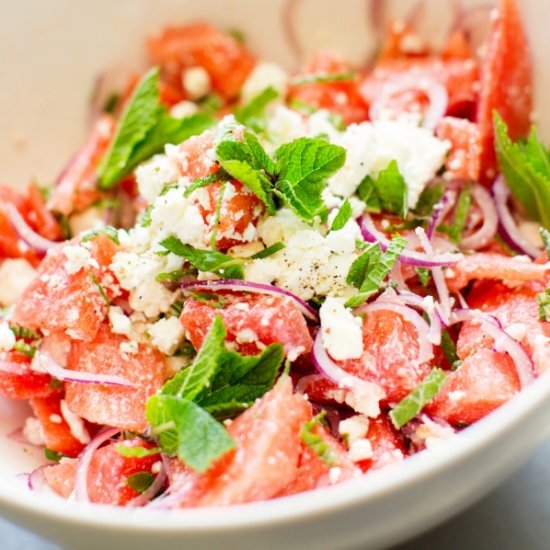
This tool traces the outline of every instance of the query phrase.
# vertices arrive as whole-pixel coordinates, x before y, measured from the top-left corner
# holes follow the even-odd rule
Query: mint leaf
[[[445,184],[441,181],[436,182],[438,183],[425,188],[422,192],[417,202],[414,212],[416,216],[423,218],[427,218],[431,216],[435,206],[442,200],[445,190]]]
[[[327,211],[321,196],[326,180],[339,170],[345,162],[346,152],[342,147],[331,144],[322,139],[314,138],[300,138],[278,148],[275,153],[276,161],[276,168],[278,179],[276,183],[277,193],[297,215],[307,222],[312,223],[315,217]]]
[[[182,257],[189,263],[194,266],[199,270],[205,272],[214,272],[224,278],[235,279],[244,279],[243,261],[237,258],[233,258],[225,254],[216,251],[196,249],[189,245],[184,244],[175,237],[171,236],[160,242],[160,245],[178,256]]]
[[[277,242],[261,251],[256,253],[250,257],[253,259],[263,259],[268,257],[272,255],[285,248],[285,244],[282,242]]]
[[[539,308],[539,319],[543,321],[550,321],[550,288],[548,288],[543,292],[539,293],[536,297]]]
[[[87,242],[91,240],[99,235],[104,235],[111,239],[115,244],[120,245],[120,241],[118,235],[118,231],[115,227],[111,226],[107,226],[92,230],[88,231],[83,234],[81,238],[81,242]]]
[[[459,359],[456,346],[449,333],[446,328],[442,328],[441,335],[441,347],[444,354],[449,364],[449,365],[453,366]]]
[[[547,150],[538,138],[535,128],[532,128],[530,136],[525,144],[518,142],[514,143],[509,139],[508,128],[497,112],[494,112],[495,146],[500,169],[513,195],[526,209],[532,218],[540,222],[546,229],[550,229],[550,210],[548,206],[550,202],[550,166]]]
[[[63,458],[69,456],[62,453],[57,452],[52,450],[45,446],[44,451],[44,455],[47,460],[54,462],[58,462]]]
[[[244,125],[249,127],[258,132],[263,131],[266,125],[265,114],[266,107],[279,96],[277,90],[270,86],[269,86],[253,98],[249,103],[238,108],[234,111],[234,115],[237,121]]]
[[[223,426],[201,407],[192,401],[181,397],[161,394],[155,395],[149,399],[146,409],[147,417],[153,428],[154,432],[158,437],[165,454],[176,455],[188,466],[199,472],[203,472],[210,467],[211,463],[236,446],[235,442]]]
[[[210,185],[219,181],[230,181],[230,176],[224,169],[220,169],[215,172],[209,174],[200,178],[195,179],[184,191],[184,197],[186,198],[190,197],[193,192],[197,189],[205,187]]]
[[[23,340],[17,340],[13,345],[13,350],[26,356],[30,358],[34,357],[38,348],[35,346],[28,343]]]
[[[340,208],[330,227],[329,231],[337,231],[343,228],[351,218],[353,213],[351,205],[348,199],[346,199]]]
[[[395,236],[391,240],[387,250],[383,254],[377,243],[370,244],[365,250],[352,264],[346,279],[347,283],[359,289],[359,293],[351,298],[345,303],[346,307],[356,307],[362,303],[375,293],[379,291],[384,280],[393,268],[399,257],[407,245],[407,240],[400,236]]]
[[[130,447],[121,443],[116,445],[115,449],[117,453],[126,458],[141,458],[157,454],[162,450],[158,447],[148,448],[139,446],[135,447]]]
[[[300,86],[309,84],[328,83],[347,81],[352,81],[357,77],[357,73],[353,72],[346,72],[344,73],[333,73],[315,74],[295,77],[291,82],[291,85],[296,86]]]
[[[432,400],[439,391],[445,382],[446,378],[444,371],[435,367],[423,380],[417,387],[397,404],[390,413],[390,417],[395,427],[399,429],[415,417],[423,408],[427,404]]]
[[[315,431],[316,427],[327,413],[324,410],[311,420],[303,424],[300,434],[301,441],[313,450],[320,459],[323,462],[330,467],[336,466],[338,462],[336,453],[328,443],[320,436]]]
[[[265,174],[272,175],[276,172],[276,165],[260,143],[257,137],[250,132],[245,131],[243,135],[246,145],[248,146],[250,155],[253,162],[252,166],[259,170],[264,170]]]
[[[137,86],[127,106],[118,123],[115,135],[98,168],[98,179],[100,187],[106,189],[111,187],[132,171],[136,166],[162,150],[166,143],[179,143],[191,136],[202,132],[211,126],[215,121],[209,116],[201,112],[182,119],[176,119],[169,116],[165,108],[161,106],[158,85],[158,68],[153,68],[146,73]]]
[[[25,327],[17,325],[10,325],[9,327],[14,334],[17,339],[22,338],[36,340],[41,338],[40,334],[32,329]]]
[[[470,186],[466,186],[461,190],[457,200],[457,205],[455,209],[453,223],[450,225],[443,224],[439,225],[437,229],[440,231],[448,234],[452,242],[456,244],[460,242],[462,232],[464,228],[472,203],[472,199],[470,190]]]
[[[392,160],[384,170],[379,173],[377,178],[366,176],[359,186],[359,195],[366,204],[375,210],[381,210],[404,217],[408,214],[408,195],[406,182],[400,172],[396,161]]]
[[[144,492],[151,486],[155,479],[155,477],[150,472],[146,471],[142,471],[140,472],[136,472],[127,476],[126,483],[130,487],[140,494]]]
[[[100,186],[104,188],[110,187],[118,181],[123,173],[134,148],[141,142],[157,122],[159,114],[158,68],[152,68],[144,76],[136,88],[120,121],[114,138],[98,169],[98,175]]]

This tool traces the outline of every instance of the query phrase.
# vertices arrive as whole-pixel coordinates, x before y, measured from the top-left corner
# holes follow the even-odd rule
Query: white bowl
[[[41,453],[4,437],[20,424],[28,413],[27,406],[0,398],[0,513],[11,520],[71,549],[117,548],[121,549],[224,548],[228,549],[287,548],[297,549],[376,548],[400,542],[450,517],[492,489],[526,459],[550,433],[550,375],[545,375],[514,399],[452,440],[447,447],[416,455],[398,467],[383,470],[353,482],[269,502],[225,508],[166,512],[83,505],[27,491],[17,473],[29,471],[40,462]],[[174,0],[96,0],[92,2],[69,0],[21,0],[4,8],[0,24],[0,83],[0,180],[22,186],[32,175],[40,181],[49,181],[82,139],[86,118],[85,104],[95,76],[105,67],[138,62],[141,39],[147,32],[166,23],[200,18],[245,31],[252,48],[263,56],[290,66],[295,62],[281,22],[285,1],[223,0],[194,1]],[[359,0],[340,2],[304,0],[296,8],[299,33],[305,53],[326,44],[346,54],[357,63],[366,58],[376,43],[367,27],[366,2]],[[550,51],[544,49],[545,33],[550,26],[550,0],[520,0],[535,57],[537,99],[550,90],[550,74],[544,70],[550,60]],[[431,36],[442,36],[451,18],[448,3],[432,0],[427,21]],[[550,106],[539,100],[536,110],[543,135],[550,137]],[[410,1],[387,2],[393,15],[411,7]]]

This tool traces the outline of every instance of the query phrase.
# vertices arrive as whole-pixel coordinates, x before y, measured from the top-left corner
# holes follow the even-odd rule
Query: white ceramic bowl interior
[[[358,481],[270,502],[222,509],[157,512],[86,506],[28,492],[16,474],[29,471],[41,461],[41,452],[4,438],[13,429],[21,425],[28,412],[25,405],[0,398],[0,514],[72,549],[115,548],[119,549],[182,548],[273,548],[314,549],[379,547],[397,543],[451,516],[490,490],[524,460],[550,433],[550,376],[545,376],[495,413],[460,434],[444,449],[414,456],[399,467],[383,470]],[[23,186],[31,177],[43,182],[50,181],[81,141],[87,122],[86,103],[95,78],[103,69],[140,63],[143,36],[164,24],[202,19],[244,31],[250,45],[259,55],[291,68],[298,63],[282,25],[286,1],[222,0],[94,0],[21,0],[5,5],[0,23],[0,182]],[[332,47],[359,64],[372,53],[377,41],[367,15],[370,3],[364,0],[305,0],[293,3],[298,36],[304,55],[320,47]],[[541,100],[550,89],[550,50],[544,48],[550,23],[550,0],[520,0],[534,55],[536,79],[536,115],[544,136],[550,137],[550,105]],[[452,20],[451,1],[427,0],[421,24],[435,41],[442,38]],[[414,3],[406,0],[385,1],[387,17],[410,12]],[[463,1],[467,5],[481,2]]]

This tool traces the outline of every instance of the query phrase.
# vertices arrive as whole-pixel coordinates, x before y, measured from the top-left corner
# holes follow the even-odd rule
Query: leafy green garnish
[[[442,232],[447,233],[452,241],[457,244],[460,242],[462,232],[464,228],[472,203],[472,199],[470,190],[470,186],[466,186],[461,190],[457,200],[457,204],[455,209],[453,223],[449,225],[442,224],[438,226],[438,230]]]
[[[81,242],[87,242],[91,240],[99,235],[104,235],[111,239],[115,244],[120,245],[120,239],[119,241],[118,231],[115,227],[111,226],[106,226],[97,229],[88,231],[83,234],[81,238]]]
[[[161,273],[155,276],[155,280],[159,282],[164,282],[177,283],[180,279],[186,275],[197,275],[197,270],[193,268],[188,269],[174,270],[175,271]]]
[[[351,205],[348,199],[346,199],[340,208],[337,214],[332,223],[329,231],[336,231],[342,229],[347,223],[351,218],[353,213]]]
[[[179,143],[191,136],[200,133],[212,125],[214,120],[201,112],[182,119],[172,118],[160,103],[158,83],[158,68],[153,68],[146,73],[137,86],[117,126],[117,130],[108,150],[102,160],[98,168],[98,178],[100,187],[106,189],[112,187],[139,164],[162,150],[166,143]]]
[[[444,354],[449,364],[449,365],[453,366],[459,359],[456,346],[449,333],[446,328],[442,328],[441,335],[441,347]]]
[[[434,368],[413,391],[404,398],[394,407],[390,413],[390,417],[395,427],[399,429],[415,417],[423,408],[427,404],[432,400],[442,387],[446,379],[445,373],[440,369]]]
[[[13,350],[18,352],[31,358],[36,354],[37,347],[28,343],[23,340],[17,340],[13,346]]]
[[[260,132],[264,130],[266,125],[265,112],[267,106],[279,96],[279,92],[270,85],[257,95],[248,103],[236,109],[234,113],[236,120],[242,124],[251,128],[256,132]]]
[[[184,197],[187,198],[197,189],[205,187],[219,181],[227,181],[230,179],[230,175],[222,169],[221,169],[208,175],[195,180],[185,189],[184,193]]]
[[[22,338],[36,340],[40,338],[40,334],[32,329],[23,326],[17,325],[10,325],[9,327],[14,334],[16,338]]]
[[[317,138],[300,138],[278,148],[275,153],[277,164],[277,172],[276,193],[297,215],[308,223],[312,223],[316,215],[326,215],[326,208],[321,196],[326,181],[343,166],[346,156],[346,149]]]
[[[545,321],[550,321],[550,288],[548,288],[543,292],[539,293],[536,297],[539,308],[539,319]]]
[[[431,216],[435,207],[441,200],[445,191],[445,186],[443,181],[438,181],[436,184],[426,187],[422,192],[418,200],[414,211],[415,215],[423,218],[427,218]]]
[[[227,305],[227,301],[221,295],[213,293],[205,292],[193,292],[189,294],[199,302],[204,303],[214,308],[218,309],[222,309]]]
[[[127,485],[133,489],[140,494],[144,492],[151,486],[154,481],[155,477],[151,473],[147,471],[141,471],[128,475],[126,481]]]
[[[550,159],[548,151],[539,138],[536,130],[533,126],[526,142],[512,142],[508,134],[508,128],[498,113],[494,111],[495,147],[500,169],[512,194],[525,208],[532,217],[543,225],[546,229],[550,230],[550,182]]]
[[[198,250],[189,245],[184,244],[172,235],[159,243],[169,251],[183,258],[189,263],[194,266],[199,270],[205,272],[213,272],[224,278],[237,279],[244,279],[243,261],[237,258],[233,258],[217,251],[207,250]]]
[[[58,462],[63,458],[69,456],[62,453],[52,450],[45,446],[44,451],[44,455],[46,459],[51,461],[54,462]]]
[[[379,290],[384,280],[390,272],[408,243],[406,239],[400,236],[394,236],[391,240],[387,250],[383,254],[378,244],[374,243],[366,247],[364,252],[352,263],[346,279],[347,283],[357,288],[360,292],[346,302],[346,307],[356,307],[362,303]]]
[[[301,441],[313,450],[320,459],[323,462],[330,467],[336,466],[338,462],[336,453],[332,448],[322,437],[315,433],[315,427],[319,424],[326,414],[323,410],[310,421],[303,424],[300,434]]]
[[[417,275],[418,275],[421,285],[426,288],[429,284],[432,276],[431,274],[431,270],[427,268],[420,267],[416,268]]]
[[[148,448],[139,446],[133,447],[128,446],[121,443],[116,445],[115,449],[117,453],[126,458],[141,458],[157,454],[162,450],[158,447]]]
[[[285,248],[285,244],[282,242],[277,242],[261,251],[256,253],[250,257],[253,259],[263,259],[268,257],[272,255]]]
[[[191,366],[180,371],[162,387],[158,394],[148,400],[146,414],[164,452],[172,456],[176,455],[189,466],[198,471],[205,471],[212,462],[235,446],[235,442],[217,420],[233,417],[248,407],[272,387],[284,357],[283,346],[274,343],[255,356],[242,356],[238,353],[225,348],[226,333],[219,315],[214,321],[196,358]]]
[[[366,203],[370,210],[377,211],[383,210],[390,213],[405,217],[408,211],[408,195],[406,182],[400,172],[396,161],[392,160],[384,170],[380,172],[376,178],[366,176],[360,184],[358,190],[359,197]]]
[[[291,80],[291,84],[294,86],[298,86],[310,84],[324,83],[328,83],[354,80],[358,75],[354,72],[348,72],[344,73],[321,73],[309,75],[299,76]]]
[[[109,298],[103,286],[99,281],[94,273],[89,273],[89,277],[98,290],[102,298],[108,306],[111,303]]]

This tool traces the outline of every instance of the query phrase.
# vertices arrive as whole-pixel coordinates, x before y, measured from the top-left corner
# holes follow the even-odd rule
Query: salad
[[[550,367],[550,156],[532,125],[531,57],[515,0],[499,0],[483,48],[474,48],[466,25],[456,27],[441,50],[435,51],[408,23],[391,24],[373,66],[353,67],[332,52],[319,52],[295,74],[256,58],[239,36],[204,23],[165,28],[146,41],[151,66],[128,76],[125,89],[109,90],[102,81],[94,98],[92,126],[86,141],[51,186],[30,185],[25,194],[0,186],[0,394],[28,402],[32,413],[13,437],[45,449],[45,464],[28,475],[28,487],[83,502],[168,509],[227,505],[267,500],[374,475],[380,468],[399,467],[408,456],[434,449],[511,399]]]

